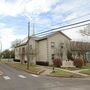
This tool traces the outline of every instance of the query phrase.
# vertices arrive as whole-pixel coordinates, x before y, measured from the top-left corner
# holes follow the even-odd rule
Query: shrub
[[[68,60],[72,60],[73,62],[74,58],[72,57],[72,53],[69,51],[68,50],[67,55]]]
[[[62,63],[61,59],[57,59],[59,58],[53,60],[53,65],[57,67],[61,67]]]
[[[48,66],[49,64],[49,62],[37,61],[36,60],[36,64],[39,65]]]
[[[82,59],[76,59],[74,60],[74,64],[77,68],[81,68],[83,65],[84,64]]]

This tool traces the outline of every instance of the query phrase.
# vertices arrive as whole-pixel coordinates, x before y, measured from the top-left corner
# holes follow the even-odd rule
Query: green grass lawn
[[[84,70],[79,73],[81,73],[85,74],[90,75],[90,69],[86,70]]]
[[[81,69],[86,69],[88,70],[83,70],[79,72],[81,73],[90,75],[90,63],[87,63],[85,67],[84,65]]]
[[[64,77],[72,77],[77,78],[78,77],[82,77],[82,76],[68,72],[61,70],[57,69],[59,70],[55,70],[55,72],[53,72],[49,75],[52,76]]]
[[[39,68],[35,65],[30,65],[29,70],[27,70],[27,64],[15,63],[9,62],[5,63],[17,69],[19,69],[29,72],[29,73],[38,74],[39,71],[41,71],[41,68]]]
[[[38,74],[38,72],[42,71],[41,72],[43,71],[39,66],[35,65],[30,65],[30,67],[28,71],[27,68],[27,64],[16,63],[14,62],[0,61],[0,65],[1,63],[5,63],[11,66],[17,68],[15,69],[19,69],[29,72],[29,73]],[[82,76],[72,73],[61,70],[59,69],[61,68],[55,68],[55,72],[53,72],[49,75],[52,76],[65,77],[82,77]],[[87,63],[87,65],[82,67],[81,69],[89,69],[87,70],[83,70],[79,73],[84,73],[90,75],[90,63]],[[70,71],[75,70],[79,70],[76,68],[63,68],[65,69],[72,70]],[[52,69],[52,67],[48,67],[48,69]]]
[[[61,67],[61,69],[64,69],[74,71],[75,70],[79,70],[79,68],[73,67]],[[53,66],[50,66],[47,68],[52,69],[53,67]],[[60,67],[54,67],[56,69],[60,69]]]
[[[87,63],[86,66],[83,66],[82,69],[90,69],[90,63]]]
[[[78,70],[81,68],[71,67],[64,67],[66,68],[62,67],[62,69],[71,70],[71,71]]]

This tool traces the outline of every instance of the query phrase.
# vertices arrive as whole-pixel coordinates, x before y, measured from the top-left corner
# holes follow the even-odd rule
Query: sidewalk
[[[83,71],[84,70],[84,71],[89,69],[80,69],[81,70],[76,70],[72,72],[78,72],[76,73]]]
[[[48,75],[53,71],[51,69],[47,69],[42,73],[40,74],[42,75]]]
[[[83,70],[88,70],[86,69],[77,70],[73,71],[64,69],[58,68],[56,69],[62,70],[66,72],[68,72],[79,75],[86,77],[90,76],[89,75],[80,73],[79,72]],[[39,66],[39,68],[41,68],[45,71],[39,74],[43,75],[49,75],[52,71],[52,69],[50,69],[46,66]]]
[[[72,73],[80,75],[86,77],[90,75],[79,73],[79,72],[83,70],[78,70],[72,71],[64,69],[61,69],[61,70]]]

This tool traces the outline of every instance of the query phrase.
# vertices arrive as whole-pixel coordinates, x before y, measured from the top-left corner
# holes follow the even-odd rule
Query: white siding
[[[51,42],[55,42],[55,47],[58,48],[61,42],[62,44],[63,42],[64,46],[63,52],[64,50],[63,55],[63,59],[66,60],[67,58],[67,50],[70,50],[70,41],[67,37],[62,34],[58,32],[58,33],[55,34],[51,36],[46,39],[37,41],[34,40],[34,38],[31,38],[29,42],[29,45],[33,45],[32,46],[33,51],[34,49],[35,55],[34,54],[32,58],[30,54],[31,60],[31,62],[35,64],[36,61],[41,61],[45,62],[48,61],[51,66],[52,62],[52,58],[51,56],[53,53],[53,51],[51,47]],[[15,50],[15,59],[21,59],[22,61],[22,59],[19,53],[19,48],[27,47],[27,45],[25,45],[23,46],[17,47]],[[24,60],[27,61],[27,54],[26,56],[25,54]],[[22,51],[21,49],[21,53],[22,55]],[[24,53],[26,54],[26,53],[28,52]]]
[[[30,52],[30,59],[30,63],[35,64],[36,64],[37,54],[37,49],[36,51],[37,47],[36,45],[37,43],[32,37],[29,42],[29,45],[32,47],[29,52]],[[31,54],[32,52],[33,54],[32,56]]]
[[[63,53],[63,59],[66,60],[67,60],[67,49],[69,48],[70,48],[70,40],[66,37],[63,35],[59,33],[57,33],[52,36],[48,38],[48,56],[49,64],[52,64],[52,59],[51,55],[53,54],[51,47],[51,42],[55,42],[55,48],[58,48],[61,42],[62,43],[64,44]],[[67,48],[67,47],[68,47],[68,48]]]
[[[20,48],[15,48],[15,58],[16,60],[20,60],[19,49]]]
[[[27,61],[27,57],[26,52],[27,54],[26,49],[26,45],[25,45],[15,48],[15,58],[16,60],[20,60],[22,62]],[[22,48],[25,48],[25,52],[22,51]],[[23,54],[24,54],[24,55],[23,56]]]
[[[47,40],[42,40],[44,41],[39,41],[39,49],[38,47],[39,51],[39,53],[38,56],[39,54],[38,61],[45,61],[43,62],[47,61]]]

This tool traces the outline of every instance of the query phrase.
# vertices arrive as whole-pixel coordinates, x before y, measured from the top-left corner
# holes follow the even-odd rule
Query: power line
[[[49,27],[53,26],[54,27],[59,24],[61,24],[65,22],[67,23],[68,22],[72,22],[70,21],[76,20],[82,18],[86,16],[86,17],[90,15],[90,13],[86,13],[88,14],[85,14],[75,18],[64,21],[63,21],[59,23],[54,24],[56,25],[51,25],[43,29],[47,29]],[[40,26],[39,25],[39,27],[40,27]],[[42,27],[41,26],[41,28],[42,28]]]
[[[87,20],[79,22],[72,24],[67,25],[56,28],[50,29],[46,31],[38,33],[33,35],[33,36],[37,35],[35,36],[39,35],[39,36],[46,35],[51,32],[55,31],[56,29],[60,29],[61,31],[64,30],[75,28],[83,26],[90,24],[90,23],[81,25],[68,28],[64,29],[61,29],[69,26],[72,26],[76,24],[84,23],[90,21],[90,19],[88,20]],[[41,33],[42,35],[40,35]],[[89,13],[88,12],[88,14],[89,14]],[[43,33],[44,33],[45,34],[43,34]]]
[[[62,31],[70,29],[76,28],[88,25],[89,24],[90,24],[90,23],[89,23],[81,25],[80,25],[67,28],[58,30],[56,31]],[[48,34],[52,32],[48,32],[46,33],[45,33],[41,35],[38,36],[43,36]]]
[[[56,23],[55,25],[50,25],[49,27],[51,27],[51,26],[55,26],[56,24],[61,24],[65,22],[69,22],[79,18],[81,18],[85,16],[87,16],[90,15],[90,13],[85,14],[78,17],[72,19],[74,19],[66,20],[66,21],[62,21],[61,23]],[[76,8],[72,8],[72,9],[66,11],[66,13],[69,12],[72,10]],[[84,5],[82,5],[85,8],[84,6],[87,5],[88,3],[84,4]],[[77,9],[81,7],[81,5],[78,6]],[[47,27],[43,29],[47,29]],[[40,24],[39,25],[40,25]],[[39,26],[40,27],[40,26]],[[41,28],[42,28],[42,27]]]
[[[61,24],[62,23],[71,21],[82,18],[82,17],[90,15],[90,13],[88,13],[83,15],[82,15],[78,17],[68,20],[64,21],[60,23],[56,23],[58,24]]]
[[[71,24],[63,26],[58,27],[56,28],[50,29],[46,31],[41,32],[34,35],[38,35],[44,33],[53,31],[57,29],[61,29],[67,27],[79,24],[85,23],[90,21],[90,19],[83,21]]]
[[[88,3],[85,3],[85,4],[80,5],[76,7],[74,7],[66,11],[66,13],[69,12],[72,10],[76,8],[77,9],[80,8],[82,6],[82,9],[84,7],[85,8],[86,5],[88,5]],[[82,15],[78,17],[73,19],[67,20],[60,23],[57,23],[57,24],[61,24],[61,23],[67,22],[71,20],[77,19],[86,15],[90,15],[90,13],[89,14]],[[56,24],[55,25],[51,25],[48,27],[55,26]],[[21,4],[24,3],[24,1],[21,2]],[[28,3],[28,1],[27,0],[26,1]],[[47,28],[44,28],[44,29],[47,29]],[[25,15],[27,17],[27,15]],[[32,18],[32,16],[30,16]],[[41,25],[39,24],[39,26]],[[34,14],[31,14],[34,15]],[[33,13],[33,12],[32,12]]]

